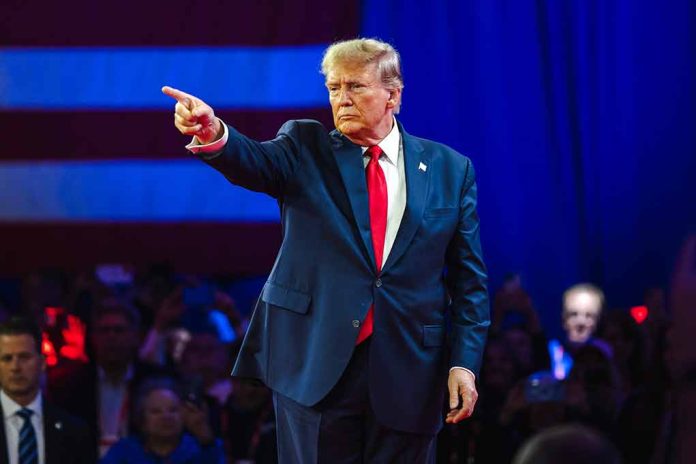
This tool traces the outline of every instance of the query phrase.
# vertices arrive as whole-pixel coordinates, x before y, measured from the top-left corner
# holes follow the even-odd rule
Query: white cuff
[[[450,374],[453,370],[458,369],[464,370],[468,372],[473,376],[473,377],[475,381],[476,377],[474,373],[469,369],[463,367],[455,366],[449,369]]]
[[[206,144],[200,144],[199,140],[194,136],[192,140],[185,148],[195,154],[211,154],[219,152],[223,149],[226,144],[228,140],[228,130],[227,126],[223,121],[218,118],[223,127],[223,134],[220,139],[210,143]]]

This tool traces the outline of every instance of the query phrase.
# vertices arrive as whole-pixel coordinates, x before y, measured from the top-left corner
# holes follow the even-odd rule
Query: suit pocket
[[[440,325],[424,325],[423,328],[423,346],[428,347],[441,346],[444,344],[445,336],[445,330],[444,326]]]
[[[432,218],[453,217],[459,215],[459,208],[453,207],[447,207],[445,208],[435,208],[429,209],[424,212],[424,218]]]
[[[286,309],[301,314],[306,314],[308,310],[311,299],[310,295],[303,292],[285,287],[267,281],[263,289],[261,297],[262,301],[281,308]]]

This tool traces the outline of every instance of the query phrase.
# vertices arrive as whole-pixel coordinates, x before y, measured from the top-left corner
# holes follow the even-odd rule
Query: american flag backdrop
[[[220,175],[186,153],[183,146],[189,141],[173,127],[173,101],[159,92],[162,85],[170,85],[196,95],[211,104],[221,118],[255,139],[271,139],[285,119],[314,118],[333,128],[319,64],[323,50],[332,41],[356,36],[360,14],[358,1],[285,0],[267,1],[184,0],[109,1],[75,0],[68,2],[4,0],[0,15],[0,275],[53,266],[79,268],[103,262],[147,263],[166,260],[188,271],[255,273],[268,271],[281,240],[277,206],[272,199],[232,186]]]

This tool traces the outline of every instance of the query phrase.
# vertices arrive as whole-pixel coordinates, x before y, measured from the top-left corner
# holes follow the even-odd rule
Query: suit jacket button
[[[378,288],[382,286],[382,283],[381,279],[377,279],[375,282],[375,286]]]
[[[353,327],[358,328],[360,325],[360,321],[358,320],[353,320],[352,323]]]

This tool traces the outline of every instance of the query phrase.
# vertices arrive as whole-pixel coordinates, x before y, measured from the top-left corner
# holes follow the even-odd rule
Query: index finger
[[[188,107],[189,105],[185,103],[192,101],[192,95],[186,93],[178,89],[171,87],[167,86],[163,86],[161,90],[164,94],[171,97]]]

